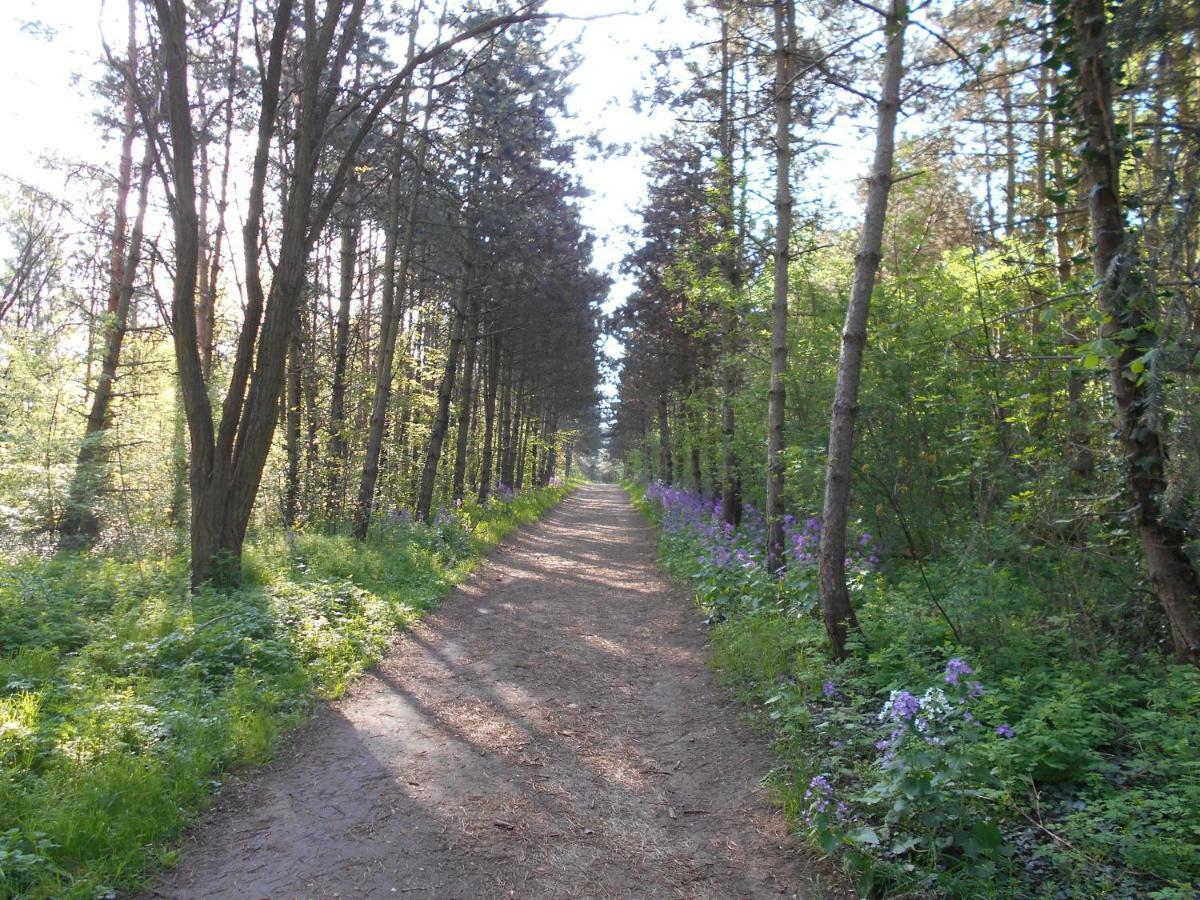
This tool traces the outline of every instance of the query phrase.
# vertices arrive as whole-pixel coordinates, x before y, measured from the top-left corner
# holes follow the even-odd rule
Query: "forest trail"
[[[158,883],[152,896],[179,898],[383,897],[486,898],[730,898],[831,896],[827,877],[796,853],[758,781],[771,765],[765,737],[753,733],[707,667],[705,630],[684,589],[665,578],[654,560],[656,540],[618,486],[588,485],[538,523],[517,533],[434,613],[398,640],[391,654],[340,701],[323,707],[313,723],[297,732],[271,768],[230,784],[183,849],[179,866]]]

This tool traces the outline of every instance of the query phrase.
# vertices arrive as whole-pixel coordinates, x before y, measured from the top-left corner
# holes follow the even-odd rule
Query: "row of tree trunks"
[[[409,96],[406,91],[401,108],[401,130],[397,136],[389,185],[379,347],[376,365],[374,391],[363,465],[353,523],[353,535],[360,540],[366,538],[372,515],[393,380],[396,342],[402,321],[415,235],[416,217],[428,145],[424,135],[427,129],[431,103],[427,99],[414,168],[407,199],[402,236],[398,236],[402,185],[400,171],[403,159],[404,138]],[[402,421],[406,421],[410,406],[406,405]],[[397,264],[397,244],[400,248]]]
[[[668,397],[666,392],[661,392],[658,399],[659,458],[659,465],[660,477],[666,484],[674,483],[672,444],[670,425]]]

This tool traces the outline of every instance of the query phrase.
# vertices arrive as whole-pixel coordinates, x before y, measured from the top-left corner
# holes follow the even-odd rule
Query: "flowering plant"
[[[810,609],[815,599],[814,587],[821,528],[820,518],[812,517],[802,520],[790,515],[784,517],[785,546],[783,579],[775,579],[766,568],[767,525],[763,514],[751,504],[745,504],[740,525],[736,528],[722,520],[720,501],[689,490],[655,481],[648,486],[644,496],[662,526],[664,554],[675,573],[697,582],[697,598],[710,613],[710,621],[720,621],[736,610],[754,610],[782,600],[785,605],[802,612]],[[864,576],[878,568],[879,559],[873,539],[866,533],[853,540],[846,562],[852,587],[860,584]]]
[[[820,843],[830,850],[844,842],[857,850],[885,850],[889,856],[898,857],[911,852],[965,858],[975,866],[1004,851],[1002,836],[996,824],[998,802],[1004,798],[999,783],[977,750],[991,737],[971,708],[985,692],[970,665],[959,657],[950,659],[940,685],[931,687],[919,696],[907,690],[893,690],[876,717],[883,730],[875,745],[878,755],[870,770],[874,780],[863,793],[851,799],[878,825],[870,828],[849,817],[826,781],[809,784],[807,820]],[[992,732],[1004,740],[1017,735],[1012,727],[1003,723]]]

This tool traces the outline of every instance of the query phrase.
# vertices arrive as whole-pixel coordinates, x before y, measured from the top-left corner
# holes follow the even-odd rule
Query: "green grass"
[[[535,520],[568,493],[569,486],[526,492],[507,503],[471,504],[429,526],[397,525],[378,528],[365,543],[338,535],[262,533],[246,548],[243,585],[235,591],[204,590],[188,597],[186,558],[130,559],[112,555],[61,554],[48,560],[31,558],[0,565],[0,897],[94,897],[138,886],[151,866],[172,862],[171,840],[177,837],[230,767],[267,762],[281,733],[305,719],[316,697],[334,697],[384,653],[392,636],[427,610],[512,529]]]

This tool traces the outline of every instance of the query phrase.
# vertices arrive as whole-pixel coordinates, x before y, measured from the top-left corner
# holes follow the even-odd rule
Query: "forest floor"
[[[838,877],[791,845],[781,815],[770,807],[760,780],[772,764],[766,737],[754,731],[708,669],[705,629],[685,589],[663,575],[655,560],[656,537],[616,486],[590,485],[578,490],[542,521],[515,534],[432,614],[399,638],[390,654],[337,702],[324,707],[310,725],[294,732],[272,766],[230,781],[182,848],[178,867],[162,876],[149,896],[250,898],[425,896],[439,898],[723,898],[843,896]]]

